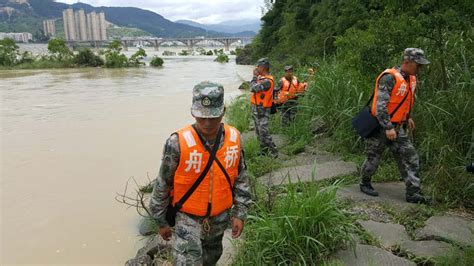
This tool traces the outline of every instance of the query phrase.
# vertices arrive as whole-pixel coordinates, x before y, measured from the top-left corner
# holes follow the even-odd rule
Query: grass
[[[231,104],[226,107],[226,114],[225,118],[227,123],[237,128],[241,132],[248,131],[251,119],[251,114],[250,103],[248,94],[242,94],[237,97]]]
[[[474,245],[463,250],[462,251],[456,248],[453,248],[452,251],[444,256],[436,258],[435,261],[435,265],[446,266],[450,266],[454,265],[459,266],[469,266],[474,265]],[[461,256],[459,255],[462,254]]]
[[[276,198],[270,206],[257,202],[252,215],[249,216],[246,229],[248,233],[242,243],[241,246],[233,264],[240,265],[297,264],[312,265],[319,264],[326,259],[332,252],[349,243],[351,238],[350,234],[357,230],[349,216],[342,211],[336,199],[337,183],[323,188],[315,183],[301,187],[293,185],[287,186],[286,194]]]

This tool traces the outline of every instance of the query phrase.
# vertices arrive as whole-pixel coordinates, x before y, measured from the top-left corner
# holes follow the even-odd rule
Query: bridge
[[[155,50],[159,50],[160,45],[164,43],[178,43],[176,42],[182,43],[189,49],[187,50],[192,50],[199,42],[206,41],[212,41],[221,43],[224,45],[225,51],[229,51],[230,45],[237,42],[245,43],[251,41],[252,37],[207,37],[185,38],[164,38],[142,37],[127,37],[121,39],[122,45],[124,50],[128,50],[128,46],[133,46],[133,44],[137,42],[148,43],[155,47]]]

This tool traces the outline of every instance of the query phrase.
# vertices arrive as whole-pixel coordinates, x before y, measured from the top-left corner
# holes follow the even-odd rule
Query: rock
[[[231,265],[234,257],[236,253],[236,248],[234,244],[232,242],[232,236],[231,238],[232,233],[231,229],[227,229],[224,233],[223,242],[223,253],[218,262],[217,263],[218,266]]]
[[[382,223],[369,220],[367,221],[358,221],[359,224],[370,234],[380,241],[381,245],[384,247],[389,248],[396,245],[406,241],[411,240],[410,239],[403,226],[399,224],[389,223]]]
[[[431,258],[441,256],[446,254],[454,247],[447,243],[439,241],[432,240],[424,241],[413,241],[409,240],[401,243],[400,247],[403,251],[411,253],[419,257],[424,257]]]
[[[137,257],[144,255],[147,255],[152,258],[156,256],[155,255],[163,253],[170,250],[172,246],[172,240],[168,242],[164,241],[158,234],[149,239],[145,245],[145,246],[138,250],[137,255]]]
[[[471,229],[474,222],[460,217],[447,215],[449,216],[434,216],[429,218],[426,222],[426,226],[420,229],[416,233],[416,240],[425,240],[436,239],[448,241],[453,241],[462,245],[466,246],[470,246],[474,245],[474,234]]]
[[[355,201],[366,201],[371,202],[384,203],[388,204],[397,208],[407,208],[416,205],[411,203],[407,203],[405,197],[405,184],[402,182],[391,182],[387,183],[374,183],[372,184],[375,190],[379,192],[379,197],[372,197],[365,194],[361,192],[359,188],[359,184],[355,184],[339,189],[337,193],[337,197],[341,199],[349,199]]]
[[[138,257],[128,260],[125,264],[125,266],[150,266],[154,263],[153,262],[152,258],[147,255],[142,255],[140,256],[136,256]]]
[[[274,186],[284,184],[288,184],[290,179],[292,183],[303,182],[309,182],[315,180],[322,180],[332,178],[337,176],[344,175],[352,173],[356,171],[356,165],[353,163],[341,161],[330,161],[322,163],[313,165],[307,165],[295,166],[283,168],[267,174],[259,178],[260,182],[265,185],[270,186]]]
[[[283,161],[283,165],[289,167],[289,166],[302,165],[312,165],[315,163],[322,163],[332,161],[337,161],[341,159],[337,157],[328,152],[322,151],[317,150],[317,151],[308,152],[304,152],[300,153],[293,157],[288,159],[288,160]]]
[[[359,203],[356,205],[350,208],[349,212],[352,214],[356,215],[360,215],[373,221],[379,222],[388,223],[392,221],[392,217],[387,213],[386,213],[382,207],[381,207],[376,203],[370,203],[370,202],[366,204],[362,203]]]
[[[343,265],[352,266],[382,265],[411,265],[415,266],[416,264],[404,258],[398,257],[387,251],[380,248],[368,245],[356,244],[355,255],[352,249],[338,251],[335,255],[335,258],[341,261]]]

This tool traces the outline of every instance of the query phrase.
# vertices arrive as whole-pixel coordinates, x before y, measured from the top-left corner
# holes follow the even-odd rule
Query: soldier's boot
[[[375,197],[379,195],[379,193],[375,191],[370,182],[362,182],[360,185],[360,191],[367,195]]]
[[[431,204],[431,197],[425,196],[422,193],[420,188],[419,187],[415,187],[411,186],[409,187],[407,187],[406,194],[406,201],[410,203],[414,203]]]

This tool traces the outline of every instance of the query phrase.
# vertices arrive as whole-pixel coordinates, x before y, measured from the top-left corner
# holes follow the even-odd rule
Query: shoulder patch
[[[236,143],[237,141],[238,134],[237,133],[236,129],[232,128],[230,128],[230,141]]]
[[[187,130],[182,133],[185,140],[187,144],[188,148],[190,148],[196,146],[196,142],[192,133],[190,130]]]

